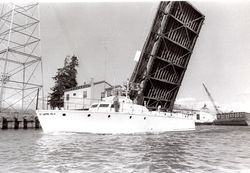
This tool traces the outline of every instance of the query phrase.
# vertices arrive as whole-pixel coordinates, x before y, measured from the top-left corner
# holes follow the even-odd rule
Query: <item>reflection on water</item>
[[[28,130],[9,130],[0,132],[0,166],[1,172],[77,172],[95,172],[99,173],[128,172],[137,172],[142,173],[153,172],[186,172],[229,172],[250,172],[250,127],[231,127],[209,126],[199,126],[196,131],[188,132],[173,132],[156,135],[99,135],[76,133],[43,134],[42,131]]]

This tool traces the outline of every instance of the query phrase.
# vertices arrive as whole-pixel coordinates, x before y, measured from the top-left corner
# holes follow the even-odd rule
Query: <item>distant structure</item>
[[[130,80],[132,84],[140,87],[135,99],[138,104],[144,104],[151,110],[156,110],[159,106],[164,111],[172,111],[174,103],[186,70],[197,39],[205,17],[195,8],[190,3],[183,1],[171,1],[167,2],[160,2],[152,27],[142,50],[139,60],[134,70]]]
[[[118,91],[118,95],[124,95],[123,91],[123,87],[120,85],[114,85],[116,86],[112,86],[104,89],[106,90],[103,92],[101,97],[104,98],[105,97],[109,97],[114,95],[113,91],[114,93],[114,91]]]
[[[28,4],[16,4],[10,3],[6,4],[4,2],[1,6],[0,21],[0,70],[0,112],[18,112],[25,113],[37,107],[36,103],[39,95],[43,94],[42,90],[42,59],[40,51],[40,31],[39,10],[38,3]]]
[[[64,92],[64,109],[71,110],[75,110],[88,109],[92,103],[96,102],[101,101],[101,97],[103,92],[106,88],[108,88],[112,87],[112,85],[105,81],[102,81],[94,82],[94,79],[91,79],[90,83],[75,87],[68,89]]]
[[[216,117],[213,123],[216,125],[222,125],[239,126],[249,126],[250,124],[250,113],[244,112],[232,112],[234,111],[228,112],[222,112],[221,109],[220,111],[216,105],[214,100],[211,94],[203,82],[203,86],[209,98],[213,105],[215,110],[216,110]]]
[[[250,113],[244,112],[228,112],[226,113],[221,113],[217,114],[217,118],[214,122],[215,125],[222,125],[226,126],[224,125],[237,126],[250,126]]]
[[[214,100],[211,94],[204,83],[202,84],[211,102],[216,112],[216,114],[219,114],[220,112],[217,106],[216,105]]]

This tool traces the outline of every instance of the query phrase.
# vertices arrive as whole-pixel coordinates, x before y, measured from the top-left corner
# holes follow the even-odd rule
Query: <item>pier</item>
[[[41,128],[40,123],[37,116],[28,114],[27,115],[23,115],[9,114],[11,115],[1,113],[0,116],[0,127],[2,130],[11,129],[16,129],[14,130],[23,129],[39,129]]]

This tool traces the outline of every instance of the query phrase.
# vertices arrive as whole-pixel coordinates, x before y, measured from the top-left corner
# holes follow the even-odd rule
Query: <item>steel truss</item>
[[[136,98],[138,103],[143,105],[145,102],[147,107],[152,110],[156,110],[160,105],[162,110],[167,111],[172,111],[174,103],[182,81],[196,41],[205,17],[189,3],[184,1],[173,1],[169,2],[160,2],[151,30],[144,46],[139,60],[131,77],[130,82],[141,86],[138,97]]]
[[[42,62],[40,42],[40,32],[39,9],[38,3],[28,4],[16,4],[10,3],[1,5],[0,24],[0,68],[1,72],[0,81],[0,112],[19,112],[26,113],[35,108],[38,95],[38,90],[42,88],[43,79],[42,74]],[[43,91],[39,93],[43,95]]]

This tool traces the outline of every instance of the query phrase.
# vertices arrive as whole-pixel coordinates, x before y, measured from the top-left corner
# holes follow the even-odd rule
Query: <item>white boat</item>
[[[141,105],[136,105],[129,99],[125,97],[120,96],[119,99],[120,106],[118,112],[116,112],[114,107],[113,100],[114,97],[109,97],[105,98],[105,100],[95,104],[92,104],[90,109],[86,111],[82,110],[37,110],[37,115],[39,119],[41,125],[44,132],[82,132],[86,133],[109,134],[124,134],[147,133],[160,133],[170,131],[180,131],[195,130],[195,124],[194,120],[181,113],[175,113],[155,111],[151,112],[145,107]]]
[[[201,110],[202,111],[198,111],[193,114],[193,117],[195,121],[196,126],[197,125],[212,125],[215,119],[217,119],[214,117],[216,116],[208,112],[205,112]]]
[[[212,125],[215,119],[216,119],[216,115],[212,113],[211,112],[207,107],[206,104],[199,110],[196,110],[188,108],[184,108],[184,106],[180,105],[176,105],[175,110],[176,112],[180,112],[186,114],[194,120],[196,125]]]

